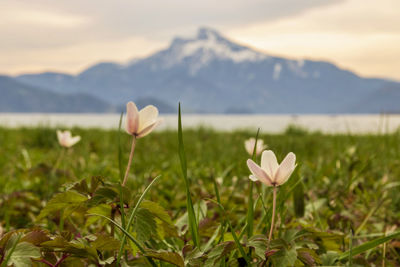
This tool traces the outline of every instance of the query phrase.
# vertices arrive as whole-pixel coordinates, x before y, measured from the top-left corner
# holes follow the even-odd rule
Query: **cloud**
[[[82,66],[91,64],[97,54],[95,61],[106,59],[120,60],[123,50],[126,59],[140,54],[144,55],[149,52],[149,48],[154,49],[162,44],[166,45],[175,34],[190,34],[199,26],[208,25],[224,30],[235,25],[241,25],[259,21],[272,20],[282,17],[300,13],[311,8],[336,3],[340,0],[250,0],[246,1],[238,0],[205,0],[201,1],[189,0],[148,0],[144,1],[132,0],[56,0],[1,0],[0,5],[0,35],[2,39],[0,46],[0,72],[11,73],[44,69],[57,69],[65,71],[74,72]],[[135,42],[131,40],[147,40]]]
[[[11,9],[0,11],[2,23],[10,25],[13,27],[27,26],[32,27],[57,28],[76,28],[88,22],[88,20],[84,17],[62,14],[57,14],[50,12],[46,12],[38,10],[31,10],[27,9],[23,10]]]
[[[1,0],[0,5],[0,35],[2,39],[0,46],[0,72],[11,73],[49,69],[71,72],[76,72],[84,67],[101,60],[125,61],[133,57],[146,55],[167,45],[175,35],[191,35],[200,26],[208,26],[215,27],[230,38],[272,54],[301,58],[327,59],[365,75],[394,77],[400,80],[400,75],[396,70],[400,68],[400,53],[396,45],[400,42],[400,1],[396,0],[221,0],[145,0],[84,0]]]
[[[21,73],[21,65],[24,73],[31,72],[53,71],[58,72],[64,72],[73,74],[77,74],[92,65],[100,61],[108,61],[120,63],[128,62],[131,58],[142,57],[150,54],[160,49],[164,48],[165,44],[161,42],[148,41],[146,38],[136,37],[114,41],[107,41],[99,43],[95,42],[89,42],[66,46],[37,49],[20,51],[17,58],[14,54],[4,54],[1,59],[8,63],[6,71],[13,74]]]
[[[204,0],[200,1],[194,0],[148,0],[144,1],[130,0],[56,0],[2,0],[0,7],[0,16],[9,18],[7,23],[0,25],[0,35],[7,37],[13,31],[12,36],[18,40],[27,31],[30,35],[30,28],[35,28],[40,35],[48,33],[52,38],[40,38],[45,46],[48,41],[51,46],[54,42],[48,39],[59,39],[68,44],[67,37],[75,43],[88,38],[100,41],[112,38],[124,38],[138,35],[153,39],[165,39],[178,32],[188,33],[198,27],[204,25],[210,25],[214,27],[230,27],[234,25],[241,25],[259,21],[272,20],[282,17],[294,15],[314,7],[336,3],[341,0],[231,0]],[[73,34],[68,30],[64,35],[65,26],[80,26],[75,28]],[[35,42],[35,38],[28,35],[30,41]],[[57,27],[61,29],[58,33],[52,30]],[[21,24],[27,27],[25,29],[21,28]]]
[[[400,1],[394,0],[382,0],[378,2],[374,0],[350,0],[334,6],[316,8],[305,13],[290,17],[282,18],[273,22],[265,21],[231,29],[226,33],[231,37],[240,42],[250,44],[263,51],[274,54],[299,58],[323,59],[328,60],[366,76],[385,76],[400,79],[400,76],[397,71],[400,67],[400,51],[398,47],[400,40],[400,17],[397,12],[400,8]]]

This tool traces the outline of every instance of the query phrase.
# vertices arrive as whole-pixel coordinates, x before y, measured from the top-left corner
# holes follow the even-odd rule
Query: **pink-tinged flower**
[[[57,130],[57,135],[59,143],[62,146],[68,148],[74,145],[80,141],[82,137],[78,136],[74,136],[73,138],[70,131],[63,131]]]
[[[256,140],[255,138],[249,138],[244,142],[245,148],[248,153],[248,154],[253,155],[253,152]],[[264,149],[265,150],[267,147],[267,145],[264,145],[264,141],[262,140],[257,140],[256,153],[256,155],[260,155]]]
[[[249,159],[247,160],[247,164],[252,174],[249,178],[253,181],[259,181],[263,183],[268,186],[272,186],[276,187],[281,185],[285,183],[289,178],[293,172],[296,167],[296,157],[294,153],[290,152],[279,165],[276,157],[273,151],[267,150],[262,153],[261,160],[261,167],[254,162],[253,160]]]
[[[128,102],[127,105],[126,129],[126,133],[133,135],[137,138],[143,137],[150,133],[151,131],[161,123],[161,119],[158,119],[158,110],[154,105],[149,105],[145,107],[139,111],[136,106],[134,102]]]

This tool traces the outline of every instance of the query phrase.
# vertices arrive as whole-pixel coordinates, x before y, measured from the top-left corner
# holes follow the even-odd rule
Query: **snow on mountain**
[[[280,74],[282,69],[282,65],[280,63],[276,63],[274,66],[273,77],[274,80],[279,80]]]
[[[180,61],[184,58],[192,56],[196,53],[202,52],[202,56],[201,61],[204,64],[214,59],[220,59],[231,60],[236,63],[247,61],[253,62],[263,60],[267,58],[267,56],[263,54],[254,51],[246,47],[234,46],[229,42],[221,37],[217,32],[207,29],[201,29],[198,33],[198,35],[196,39],[191,40],[184,42],[182,46],[178,46],[173,49],[179,50],[176,56],[176,60]]]
[[[268,56],[262,53],[253,50],[247,47],[241,46],[231,42],[223,37],[217,31],[207,28],[200,28],[195,38],[188,39],[176,38],[172,43],[169,49],[163,53],[162,63],[162,68],[170,68],[185,61],[190,60],[191,65],[190,68],[191,74],[195,74],[200,69],[207,66],[211,61],[218,60],[226,60],[234,63],[251,62],[255,62],[264,60],[268,58]]]
[[[387,91],[379,89],[390,86],[393,97],[397,95],[398,83],[382,79],[363,78],[350,71],[342,69],[329,62],[298,59],[296,60],[266,54],[236,43],[224,37],[215,30],[208,28],[200,28],[194,38],[175,38],[169,47],[148,57],[132,61],[128,64],[103,63],[97,64],[75,76],[59,74],[45,74],[23,75],[16,78],[24,83],[59,92],[72,93],[80,92],[94,95],[115,105],[121,105],[128,100],[155,99],[175,108],[179,100],[188,111],[221,113],[226,112],[281,113],[329,113],[352,112],[368,112],[373,97],[380,100],[373,105],[375,110],[385,110],[386,97],[376,97]],[[354,108],[362,105],[365,109]]]

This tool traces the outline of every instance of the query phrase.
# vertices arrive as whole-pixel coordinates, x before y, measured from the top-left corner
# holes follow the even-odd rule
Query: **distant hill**
[[[393,113],[400,114],[400,84],[389,83],[381,88],[372,92],[371,94],[367,95],[360,99],[359,103],[352,108],[354,109],[349,112],[356,113]]]
[[[92,112],[96,113],[105,112],[112,112],[115,110],[111,105],[104,101],[86,94],[78,94],[64,95],[32,87],[24,84],[6,76],[0,76],[0,112]]]
[[[150,56],[124,65],[113,63],[102,63],[94,65],[76,76],[59,73],[26,74],[15,78],[20,82],[59,93],[68,94],[83,93],[97,97],[116,106],[120,107],[130,100],[150,99],[176,111],[177,102],[181,102],[186,112],[228,113],[371,113],[387,111],[390,103],[390,111],[398,109],[393,106],[395,101],[400,103],[400,83],[383,79],[363,78],[350,71],[340,68],[329,62],[310,60],[295,60],[266,54],[236,43],[229,40],[213,29],[201,27],[194,38],[175,38],[169,47]]]
[[[178,112],[177,111],[177,107],[173,107],[160,100],[156,98],[146,97],[147,98],[142,98],[135,100],[135,104],[137,105],[138,109],[141,109],[148,105],[152,105],[156,106],[160,113],[169,114]],[[119,113],[121,112],[125,112],[126,110],[126,103],[119,105],[118,111]]]

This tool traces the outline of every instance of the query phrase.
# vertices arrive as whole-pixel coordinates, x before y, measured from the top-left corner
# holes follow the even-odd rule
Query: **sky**
[[[56,0],[0,0],[0,73],[10,75],[48,71],[56,71],[75,74],[96,63],[103,61],[128,62],[135,58],[145,57],[168,46],[175,36],[191,37],[201,25],[214,28],[230,39],[271,55],[281,56],[298,59],[303,58],[329,61],[363,76],[374,77],[382,77],[400,80],[400,0],[200,0]]]

